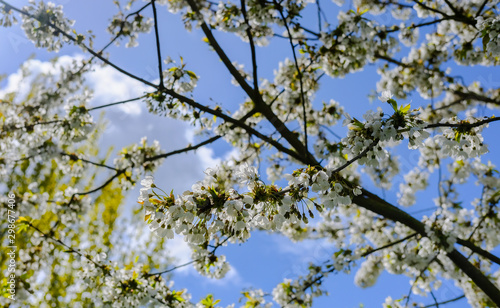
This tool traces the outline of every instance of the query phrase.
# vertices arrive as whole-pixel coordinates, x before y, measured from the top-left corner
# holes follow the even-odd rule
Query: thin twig
[[[371,142],[363,151],[351,159],[349,160],[341,166],[332,171],[332,175],[333,174],[337,173],[344,169],[350,165],[354,162],[362,157],[378,143],[379,139],[377,138]]]
[[[129,77],[139,81],[144,84],[152,87],[157,89],[157,86],[152,83],[129,72],[123,69],[111,62],[95,51],[82,42],[83,43],[78,44],[81,46],[91,54],[112,67],[118,71]],[[38,21],[43,24],[46,24],[68,39],[75,43],[78,41],[71,35],[65,32],[60,28],[51,22],[44,21],[29,13],[13,6],[3,0],[0,0],[0,3],[7,5],[13,10],[22,14]]]
[[[240,0],[242,13],[244,18],[244,20],[247,26],[246,33],[249,39],[249,43],[251,52],[252,64],[253,77],[254,87],[254,91],[259,94],[259,87],[258,76],[257,65],[256,52],[253,35],[252,33],[250,24],[247,16],[245,0]]]
[[[86,254],[84,254],[73,248],[65,243],[59,239],[54,237],[49,234],[45,233],[31,223],[29,221],[27,224],[32,228],[39,232],[44,237],[48,238],[57,243],[63,246],[68,249],[69,252],[74,253],[75,253],[88,260],[98,267],[104,270],[105,266],[96,262]]]
[[[379,251],[393,246],[403,242],[417,235],[419,233],[413,233],[401,239],[390,243],[372,250],[366,252],[361,255],[361,257],[364,257],[369,255],[377,251]]]
[[[307,123],[306,108],[305,104],[306,104],[303,86],[303,77],[302,72],[299,67],[298,61],[295,50],[295,47],[293,43],[293,38],[281,5],[274,0],[273,0],[278,11],[282,19],[288,35],[289,42],[292,52],[296,69],[298,74],[300,90],[301,103],[302,107],[303,115],[304,135],[305,147],[305,155],[308,156],[308,142]]]
[[[154,21],[155,36],[156,44],[157,55],[158,61],[159,77],[160,79],[159,90],[162,90],[164,87],[162,63],[162,59],[161,55],[160,44],[159,34],[158,25],[157,13],[155,4],[155,0],[151,1],[153,11]]]
[[[484,125],[492,122],[499,121],[500,121],[500,117],[492,117],[473,123],[440,123],[430,124],[425,127],[426,128],[448,127],[455,128],[472,128]]]
[[[477,12],[475,16],[476,18],[479,17],[488,1],[489,0],[484,0]]]
[[[273,125],[296,151],[294,155],[288,154],[306,164],[313,165],[320,165],[314,157],[307,149],[297,136],[286,127],[285,123],[283,123],[263,100],[260,94],[255,92],[248,84],[243,76],[239,73],[215,38],[210,28],[204,20],[202,15],[199,11],[197,3],[193,0],[187,0],[193,12],[197,14],[200,21],[202,31],[203,31],[212,47],[231,74],[236,80],[240,86],[252,100],[269,122]],[[302,153],[307,153],[307,155],[303,157]]]
[[[91,111],[116,105],[123,104],[139,100],[144,98],[148,96],[144,95],[139,97],[126,100],[116,102],[99,106],[88,109],[87,111]]]
[[[119,169],[100,163],[93,162],[83,158],[78,157],[76,154],[72,154],[63,152],[60,152],[61,155],[70,157],[70,159],[77,161],[77,160],[100,167],[106,168],[117,172],[119,171]]]
[[[180,265],[178,265],[163,271],[155,273],[148,273],[144,275],[147,279],[147,277],[156,276],[160,276],[163,274],[171,272],[179,268],[181,268],[199,261],[203,259],[204,259],[204,257],[200,257],[200,258],[195,259]],[[229,240],[232,236],[229,236],[215,246],[210,253],[210,255],[214,255],[217,249],[220,247]]]
[[[437,304],[442,305],[454,302],[459,300],[465,298],[465,295],[460,295],[462,296],[459,296],[455,298],[438,303]],[[436,303],[435,304],[431,304],[426,306],[424,306],[424,308],[437,307]]]
[[[407,307],[411,297],[413,288],[414,288],[417,283],[418,279],[422,278],[422,276],[431,264],[436,260],[438,255],[436,254],[426,265],[420,272],[411,286],[408,293],[405,304],[405,307]]]

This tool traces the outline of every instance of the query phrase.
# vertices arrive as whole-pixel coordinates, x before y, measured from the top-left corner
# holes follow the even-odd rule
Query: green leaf
[[[249,294],[249,292],[242,292],[242,293],[247,299],[252,300],[253,299]]]
[[[411,106],[410,104],[406,105],[404,108],[403,105],[401,105],[400,110],[403,114],[406,114],[409,110]]]
[[[174,299],[175,300],[179,302],[183,302],[186,300],[181,296],[183,293],[183,291],[175,291],[175,289],[172,293],[172,295]]]
[[[187,70],[186,73],[193,79],[198,79],[198,77],[194,72]]]
[[[483,47],[483,51],[486,52],[487,50],[487,44],[489,43],[490,39],[489,35],[485,35],[482,40]]]
[[[397,112],[397,102],[393,99],[389,99],[387,102],[391,105],[395,112],[396,110]]]
[[[29,224],[30,219],[31,218],[27,217],[20,216],[17,221],[17,223],[22,224]]]
[[[212,294],[208,294],[206,298],[202,299],[200,302],[206,308],[215,308],[215,305],[221,301],[219,300],[215,300],[215,302]]]
[[[351,123],[355,126],[355,127],[351,129],[357,130],[359,127],[359,129],[363,129],[364,128],[364,124],[360,122],[360,121],[355,118],[354,117]]]

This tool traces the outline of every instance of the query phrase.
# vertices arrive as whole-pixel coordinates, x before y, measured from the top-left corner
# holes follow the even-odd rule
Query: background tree
[[[7,93],[2,96],[1,171],[5,191],[2,202],[7,209],[7,193],[14,192],[18,206],[18,254],[24,265],[17,267],[18,304],[89,305],[134,306],[143,305],[192,306],[187,290],[175,290],[168,274],[180,266],[153,271],[169,261],[162,247],[164,241],[181,234],[192,248],[192,265],[203,275],[221,279],[229,269],[225,256],[217,253],[218,248],[233,243],[244,243],[256,229],[283,234],[297,241],[312,238],[325,238],[335,243],[337,251],[328,259],[309,266],[309,273],[294,280],[285,280],[267,293],[258,289],[242,291],[245,307],[266,307],[272,302],[288,307],[307,307],[313,305],[313,298],[326,293],[322,285],[329,273],[348,272],[359,265],[355,283],[363,287],[372,286],[383,271],[410,276],[412,283],[409,293],[396,300],[388,297],[384,305],[390,307],[409,306],[413,294],[430,295],[436,307],[441,305],[434,294],[443,279],[453,280],[465,295],[444,302],[466,297],[471,306],[500,306],[499,271],[500,258],[494,252],[500,242],[497,204],[500,198],[500,179],[481,132],[498,119],[493,114],[500,103],[500,90],[450,73],[459,66],[498,66],[500,51],[500,24],[497,1],[355,1],[336,9],[320,1],[152,1],[144,3],[114,1],[118,11],[109,21],[110,42],[101,48],[94,48],[94,33],[74,30],[72,21],[64,17],[62,7],[36,0],[21,8],[2,0],[1,25],[8,27],[20,20],[27,37],[37,46],[55,52],[67,45],[76,45],[91,56],[58,65],[48,73],[32,76],[27,66],[23,70],[33,83],[26,93]],[[90,112],[135,101],[142,101],[153,114],[185,121],[198,128],[199,143],[171,152],[161,151],[159,143],[148,143],[146,139],[117,153],[112,164],[108,163],[111,152],[102,159],[96,143],[103,123],[94,122]],[[246,98],[238,104],[210,102],[196,94],[199,77],[182,56],[177,62],[164,54],[165,40],[157,10],[164,6],[183,21],[187,31],[199,31]],[[222,139],[239,153],[205,172],[206,177],[183,194],[175,194],[151,176],[165,158],[201,148]],[[349,115],[349,108],[335,101],[321,102],[316,97],[325,78],[341,78],[376,63],[380,79],[376,86],[381,104],[368,108],[361,121]],[[90,107],[91,91],[82,86],[86,73],[99,62],[143,84],[144,95],[100,106]],[[148,51],[157,58],[158,68],[155,77],[142,77],[113,62],[112,55],[105,54],[110,45],[125,40],[127,47],[136,47],[139,36],[150,31],[154,33],[156,49]],[[135,220],[125,227],[115,225],[125,191],[142,179],[139,200],[144,210],[145,222]],[[248,71],[230,57],[231,48],[220,43],[218,31],[232,33],[246,42],[251,66]],[[411,215],[407,207],[416,204],[416,191],[430,189],[430,182],[436,182],[437,198],[417,202],[434,203],[432,214],[424,216]],[[272,80],[261,75],[260,53],[290,56],[279,63]],[[411,151],[419,152],[418,164],[410,171],[402,171],[399,157]],[[133,239],[139,232],[145,223],[158,237],[147,238],[151,245],[138,245]],[[482,188],[476,197],[464,196],[458,193],[472,180]],[[372,193],[374,187],[399,193],[397,201]],[[209,295],[196,305],[214,308],[218,301]],[[390,187],[396,176],[404,174],[404,182],[396,188]],[[379,18],[388,11],[394,18]],[[347,130],[335,125],[342,120]],[[266,177],[257,170],[266,167]]]

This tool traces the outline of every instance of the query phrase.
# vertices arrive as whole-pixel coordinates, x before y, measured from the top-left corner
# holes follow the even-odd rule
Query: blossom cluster
[[[151,4],[165,5],[170,12],[179,14],[187,29],[202,27],[210,48],[215,51],[232,74],[233,82],[249,94],[232,114],[221,103],[211,108],[191,97],[201,77],[189,70],[182,57],[179,64],[167,58],[160,84],[143,98],[150,112],[193,123],[200,133],[219,135],[236,149],[237,155],[206,171],[206,177],[182,194],[165,193],[149,175],[145,177],[139,197],[149,229],[160,238],[139,241],[141,221],[135,224],[123,224],[116,204],[123,200],[123,190],[132,188],[145,172],[152,175],[165,157],[157,141],[149,144],[145,138],[119,152],[112,167],[92,159],[101,123],[95,123],[88,106],[93,94],[81,88],[84,73],[93,67],[91,61],[79,61],[30,77],[28,64],[21,70],[24,78],[32,78],[33,87],[1,94],[0,177],[19,201],[22,217],[19,276],[23,303],[42,303],[46,298],[53,305],[75,301],[120,307],[139,306],[194,307],[186,290],[175,290],[165,275],[152,273],[150,265],[170,263],[162,243],[179,235],[189,244],[194,268],[201,274],[219,280],[231,270],[227,257],[216,252],[219,246],[247,241],[255,230],[280,233],[296,241],[312,238],[324,238],[336,245],[336,250],[322,266],[311,264],[307,275],[280,283],[272,292],[273,301],[284,307],[312,307],[314,298],[325,293],[321,288],[322,279],[334,271],[348,273],[359,264],[354,283],[364,288],[374,285],[382,272],[407,275],[411,280],[411,293],[425,295],[439,289],[443,279],[454,280],[473,306],[493,306],[491,299],[451,259],[450,254],[468,254],[470,262],[486,280],[498,279],[500,273],[486,253],[500,246],[499,224],[500,176],[494,164],[483,159],[488,150],[483,131],[494,118],[491,109],[498,108],[500,95],[494,79],[468,82],[452,73],[457,65],[499,66],[500,24],[493,1],[414,1],[410,5],[372,0],[354,1],[353,9],[337,13],[338,23],[332,24],[317,0],[217,2],[194,0],[160,0],[141,5],[140,10],[127,14],[139,1],[131,0],[110,19],[108,30],[115,38],[128,37],[127,47],[137,46],[138,37],[152,29]],[[0,25],[7,28],[17,21],[16,12],[22,14],[22,28],[35,46],[58,52],[70,40],[87,52],[92,47],[81,44],[85,38],[72,29],[73,22],[63,16],[62,6],[31,0],[21,11],[6,4],[1,6]],[[342,105],[334,99],[317,105],[322,76],[343,77],[378,61],[380,99],[390,111],[379,107],[364,114],[362,121],[350,116]],[[283,59],[274,71],[274,78],[254,80],[263,66],[255,61],[246,67],[226,58],[209,32],[225,31],[255,45],[272,47],[286,45],[293,57]],[[398,205],[411,206],[417,202],[417,192],[429,188],[437,176],[437,194],[423,216],[411,216],[366,190],[361,172],[367,174],[376,187],[389,190],[399,174],[404,181],[399,186]],[[270,307],[261,289],[242,292],[247,307]],[[419,155],[417,166],[402,165],[397,155],[401,143]],[[80,248],[98,251],[114,248],[113,260],[126,260],[125,266],[81,253]],[[63,299],[40,296],[51,288],[44,280],[69,286]],[[97,189],[82,190],[91,187],[100,167],[113,171],[111,178]],[[480,186],[480,193],[469,200],[460,196],[463,184]],[[318,10],[318,29],[303,21],[308,9]],[[148,262],[131,262],[130,247],[148,257]],[[344,138],[336,134],[334,125],[343,118],[348,130]],[[219,303],[210,294],[195,307],[210,307]],[[396,221],[381,214],[385,208],[405,217]],[[266,159],[267,179],[256,170],[262,158]],[[387,298],[386,307],[403,307],[402,301]],[[397,103],[416,93],[411,105]],[[64,278],[42,279],[52,271]],[[262,50],[252,45],[250,49],[260,59]],[[107,61],[101,52],[94,51],[95,58]],[[73,275],[72,268],[82,268],[79,277]],[[411,228],[408,219],[422,228]]]
[[[65,42],[70,40],[62,34],[65,33],[69,33],[74,23],[75,22],[64,17],[62,9],[62,5],[57,6],[53,3],[49,1],[46,5],[43,1],[37,2],[34,0],[30,0],[28,5],[22,8],[32,16],[22,15],[22,27],[29,39],[34,42],[37,47],[47,48],[48,51],[59,51]]]
[[[149,33],[153,25],[153,18],[146,18],[140,14],[135,14],[133,20],[129,21],[125,16],[124,12],[120,11],[116,15],[112,17],[111,21],[107,29],[108,32],[118,37],[128,37],[128,42],[126,43],[126,47],[134,47],[138,46],[137,39],[140,33]],[[120,41],[116,41],[117,45]]]
[[[493,57],[498,57],[500,54],[500,19],[498,16],[487,18],[481,17],[483,16],[478,16],[477,21],[477,29],[481,32],[481,36],[483,40],[483,44],[485,51]]]
[[[142,172],[153,172],[161,163],[161,159],[151,160],[151,158],[163,153],[157,140],[153,141],[152,145],[147,145],[147,137],[143,137],[139,144],[134,144],[121,150],[117,158],[115,158],[114,163],[116,169],[124,171],[125,176],[120,178],[122,186],[125,188],[130,188],[135,183]]]
[[[79,273],[80,277],[85,283],[87,292],[85,297],[92,299],[93,304],[114,307],[131,307],[152,304],[158,307],[193,307],[189,301],[191,297],[185,290],[177,290],[173,289],[173,282],[168,283],[161,276],[149,275],[147,267],[140,264],[131,264],[125,268],[119,268],[116,262],[105,262],[106,255],[102,253],[92,257],[81,257],[81,270]]]

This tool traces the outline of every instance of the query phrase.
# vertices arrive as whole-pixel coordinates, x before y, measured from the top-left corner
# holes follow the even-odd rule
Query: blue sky
[[[221,298],[223,306],[237,301],[243,288],[256,287],[268,292],[285,278],[294,278],[305,273],[309,262],[324,262],[336,249],[329,244],[321,241],[308,241],[301,243],[293,243],[281,236],[255,232],[246,244],[226,246],[219,251],[225,254],[233,269],[224,280],[218,281],[201,277],[190,267],[184,268],[174,274],[175,287],[186,287],[196,301],[208,293],[213,293],[216,298]],[[201,76],[194,96],[202,104],[222,103],[228,109],[236,110],[237,106],[245,97],[244,92],[230,84],[231,77],[217,57],[202,40],[204,35],[196,29],[189,33],[184,30],[180,16],[167,13],[166,8],[159,7],[163,59],[168,56],[177,61],[181,55],[189,68]],[[138,141],[145,135],[150,140],[158,140],[165,151],[181,148],[193,141],[192,129],[189,125],[166,118],[149,115],[144,107],[137,103],[122,108],[108,109],[106,115],[110,123],[102,141],[102,147],[114,146],[116,150]],[[407,278],[383,273],[375,287],[360,289],[353,284],[355,270],[351,275],[339,274],[331,275],[323,286],[331,295],[317,299],[313,307],[357,307],[362,303],[367,307],[378,307],[388,295],[397,298],[408,293],[410,285]],[[215,164],[229,154],[232,148],[220,141],[215,144],[192,153],[169,158],[155,175],[156,181],[163,187],[180,193],[202,178],[204,169]],[[334,99],[340,102],[349,113],[359,118],[369,108],[375,109],[381,102],[370,103],[367,96],[374,88],[377,80],[376,67],[372,65],[359,72],[340,79],[322,78],[323,89],[316,96],[316,101]],[[61,0],[54,3],[64,5],[66,17],[77,20],[75,27],[79,33],[91,28],[97,36],[95,46],[100,47],[107,43],[110,37],[104,30],[115,9],[111,1],[77,1]],[[151,33],[141,37],[137,48],[112,47],[108,49],[111,61],[148,80],[158,79],[154,37]],[[41,61],[48,61],[56,55],[36,48],[25,38],[19,26],[7,29],[0,29],[0,41],[9,43],[0,47],[0,58],[10,60],[0,62],[0,74],[16,74],[20,64],[32,56]],[[145,90],[142,86],[123,77],[112,68],[98,68],[89,79],[97,94],[92,104],[98,105],[138,96]],[[259,75],[271,79],[273,71],[286,55],[271,51],[288,42],[273,40],[267,48],[258,48]],[[248,48],[238,39],[226,34],[216,34],[231,60],[249,65],[250,56]],[[467,81],[474,79],[481,81],[487,87],[500,86],[499,72],[477,68],[452,67],[455,74],[463,74]],[[180,264],[189,260],[189,253],[181,239],[174,239],[169,247]],[[461,295],[451,282],[444,282],[442,288],[436,292],[437,299],[444,300]],[[411,211],[431,206],[435,189],[431,188],[431,192],[419,194],[420,205]],[[62,49],[58,56],[88,56],[74,47]],[[134,189],[127,200],[129,210],[135,207],[138,190]],[[389,201],[396,203],[395,190],[386,193]],[[412,101],[418,106],[423,101],[415,94]],[[453,307],[467,307],[466,301],[459,301]],[[342,136],[345,128],[336,126],[335,131]],[[406,157],[411,157],[408,150],[398,149]],[[8,78],[0,84],[3,87],[10,84]],[[492,140],[493,134],[486,133],[484,138]],[[368,183],[367,187],[376,192],[381,192]],[[27,1],[12,1],[18,6]],[[498,146],[489,148],[497,154]],[[474,185],[466,185],[467,189],[474,190]],[[409,158],[407,165],[412,166],[414,162]],[[428,298],[423,301],[432,304],[432,299]],[[33,67],[42,63],[33,61]]]

